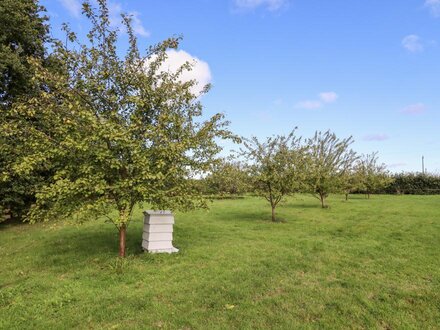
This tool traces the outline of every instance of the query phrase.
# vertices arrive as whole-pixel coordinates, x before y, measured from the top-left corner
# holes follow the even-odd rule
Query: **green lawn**
[[[440,196],[373,196],[371,200],[356,195],[346,203],[340,195],[330,198],[331,209],[321,209],[317,200],[307,196],[296,196],[278,208],[281,223],[270,223],[270,206],[262,200],[255,198],[215,201],[210,210],[176,215],[175,244],[182,251],[172,255],[149,255],[141,252],[141,211],[137,212],[128,232],[128,258],[122,261],[117,258],[117,232],[113,226],[100,220],[79,225],[71,223],[51,223],[32,225],[0,225],[0,329],[104,328],[109,329],[148,328],[192,329],[269,328],[379,328],[388,329],[407,328],[434,329],[440,326]]]

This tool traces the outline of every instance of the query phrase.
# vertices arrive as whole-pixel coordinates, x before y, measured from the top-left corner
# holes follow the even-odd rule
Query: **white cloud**
[[[125,31],[125,27],[122,23],[122,18],[121,16],[124,12],[121,3],[113,2],[108,2],[109,16],[110,24],[114,27],[120,29],[121,31]],[[135,11],[131,12],[127,12],[127,15],[131,16],[132,22],[132,26],[134,33],[142,37],[150,37],[150,32],[145,29],[140,18],[140,13]]]
[[[372,134],[364,136],[363,140],[366,141],[384,141],[389,139],[389,136],[386,134]]]
[[[77,18],[80,17],[82,9],[82,6],[80,1],[78,0],[59,0],[59,1],[65,9],[66,8],[71,15]]]
[[[431,13],[434,17],[440,17],[440,0],[426,0],[425,3],[425,7],[429,8],[429,9]]]
[[[308,109],[312,110],[313,109],[317,109],[322,107],[323,105],[320,101],[312,100],[305,100],[307,101],[302,101],[297,103],[295,107],[297,108]]]
[[[186,70],[181,73],[180,79],[183,83],[191,80],[196,80],[197,84],[192,87],[192,92],[196,95],[200,94],[205,86],[210,83],[212,78],[210,70],[208,63],[205,62],[197,58],[182,50],[176,50],[167,50],[167,58],[158,71],[167,72],[177,72],[181,66],[188,62],[193,65],[191,70]]]
[[[424,49],[424,47],[420,37],[416,35],[412,34],[413,35],[409,35],[403,38],[402,42],[402,46],[410,52],[416,53],[417,52],[422,52]]]
[[[133,31],[138,35],[144,37],[148,37],[150,36],[150,32],[145,29],[139,17],[140,14],[137,12],[132,12],[128,14],[132,16]]]
[[[122,22],[122,18],[121,16],[124,12],[121,3],[109,1],[107,4],[109,12],[109,16],[110,24],[112,27],[120,29],[122,31],[126,30]],[[140,13],[135,11],[127,12],[127,13],[132,19],[132,25],[134,33],[142,37],[150,37],[150,32],[145,29],[140,18]],[[58,0],[69,12],[73,16],[77,18],[81,17],[82,7],[81,0]]]
[[[414,115],[416,115],[424,113],[426,111],[426,107],[425,104],[421,103],[415,103],[417,104],[412,104],[405,107],[401,112],[405,114]]]
[[[255,9],[259,7],[264,7],[270,11],[274,12],[279,10],[287,6],[289,2],[288,0],[235,0],[234,3],[236,8],[243,10],[251,10]]]
[[[338,98],[339,96],[334,92],[322,92],[318,94],[318,99],[314,100],[307,100],[299,102],[295,105],[296,108],[309,109],[317,109],[322,107],[326,104],[329,104],[335,102]]]
[[[110,23],[113,27],[120,27],[122,24],[122,19],[121,14],[123,13],[122,6],[120,3],[112,2],[108,2],[109,17]]]
[[[320,100],[325,103],[331,103],[335,102],[338,98],[338,95],[334,92],[323,92],[319,94],[319,96]]]

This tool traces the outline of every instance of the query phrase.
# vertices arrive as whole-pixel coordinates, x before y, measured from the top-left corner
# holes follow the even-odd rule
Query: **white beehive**
[[[169,253],[178,252],[177,248],[173,247],[172,242],[172,235],[173,231],[174,217],[171,211],[144,211],[144,222],[143,237],[142,248],[147,251],[153,253]]]

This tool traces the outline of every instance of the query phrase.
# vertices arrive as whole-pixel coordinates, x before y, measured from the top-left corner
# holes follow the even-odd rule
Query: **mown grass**
[[[374,196],[370,201],[357,195],[346,203],[340,195],[330,198],[331,209],[321,209],[318,202],[310,197],[301,195],[290,199],[277,210],[281,223],[270,223],[270,209],[264,201],[256,198],[215,201],[211,209],[176,215],[175,244],[181,252],[171,255],[153,255],[140,252],[142,217],[139,209],[128,231],[128,259],[117,259],[117,234],[115,228],[101,220],[78,225],[70,223],[52,223],[32,225],[0,226],[0,329],[30,329],[93,328],[116,329],[139,328],[191,329],[310,328],[408,328],[435,329],[440,325],[440,196]]]

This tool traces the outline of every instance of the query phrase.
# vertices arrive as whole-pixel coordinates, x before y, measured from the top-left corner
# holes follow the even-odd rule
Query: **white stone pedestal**
[[[144,211],[144,221],[143,236],[142,249],[151,253],[171,253],[178,252],[177,248],[173,247],[172,242],[172,235],[173,231],[174,217],[171,211]]]

